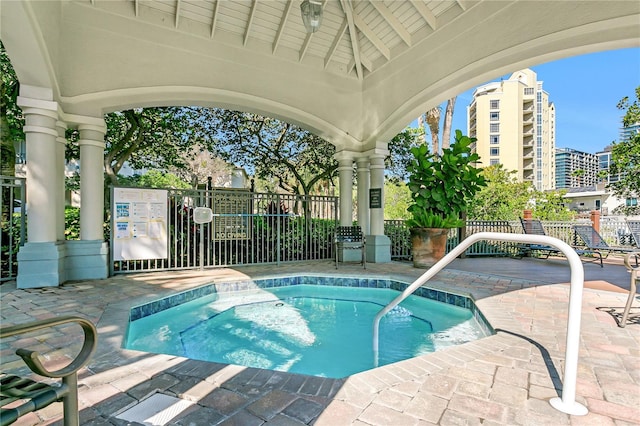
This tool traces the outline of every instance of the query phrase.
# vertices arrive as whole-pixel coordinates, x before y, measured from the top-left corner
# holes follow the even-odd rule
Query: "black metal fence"
[[[26,205],[25,201],[26,189],[26,179],[12,176],[0,176],[0,281],[4,281],[13,279],[17,276],[18,270],[17,254],[20,248],[26,241]]]
[[[332,259],[334,255],[332,240],[337,222],[338,208],[338,197],[256,193],[242,190],[213,189],[209,190],[170,190],[168,222],[169,232],[169,259],[130,260],[113,262],[113,273],[222,267],[235,265],[266,264],[307,260]],[[215,215],[211,223],[199,224],[194,221],[193,214],[195,207],[210,207]]]

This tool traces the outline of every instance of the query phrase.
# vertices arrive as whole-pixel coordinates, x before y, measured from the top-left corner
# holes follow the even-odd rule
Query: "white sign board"
[[[167,203],[168,195],[166,190],[135,188],[114,188],[112,200],[113,228],[112,236],[113,242],[113,260],[164,259],[168,257],[168,236]]]

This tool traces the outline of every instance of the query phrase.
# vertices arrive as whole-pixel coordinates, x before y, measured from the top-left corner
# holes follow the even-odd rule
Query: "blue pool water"
[[[213,293],[130,322],[125,345],[128,349],[182,356],[187,358],[335,378],[343,377],[375,367],[372,345],[373,320],[377,312],[398,295],[398,291],[385,288],[371,288],[306,285],[299,285]],[[384,365],[483,337],[488,334],[487,328],[480,325],[471,310],[417,296],[411,296],[381,319],[379,339],[379,366]]]

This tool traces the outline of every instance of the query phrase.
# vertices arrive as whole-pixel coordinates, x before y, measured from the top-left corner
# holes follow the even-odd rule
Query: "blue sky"
[[[605,146],[618,139],[623,112],[616,108],[617,103],[627,95],[631,100],[635,100],[635,88],[640,86],[640,48],[632,48],[595,53],[572,57],[531,67],[537,74],[538,81],[543,81],[543,87],[556,107],[556,148],[567,147],[586,152],[595,153],[602,150]],[[454,112],[453,129],[461,129],[465,134],[467,129],[466,114],[466,107],[471,102],[473,89],[458,95]],[[508,78],[510,73],[502,78]]]

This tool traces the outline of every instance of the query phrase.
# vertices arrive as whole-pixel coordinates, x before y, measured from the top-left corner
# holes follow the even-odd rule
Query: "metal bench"
[[[366,239],[360,226],[337,226],[334,240],[335,250],[335,259],[336,269],[338,269],[339,257],[340,250],[361,250],[362,252],[361,262],[365,270],[366,268]]]
[[[31,371],[38,375],[54,379],[61,379],[61,381],[51,384],[38,381],[12,374],[0,373],[0,425],[5,426],[13,423],[22,416],[28,413],[39,410],[57,401],[63,401],[63,426],[78,426],[79,422],[77,382],[77,372],[88,363],[96,348],[97,340],[97,332],[95,326],[89,321],[81,317],[63,316],[19,325],[0,327],[0,339],[41,330],[69,323],[76,323],[81,327],[84,333],[84,338],[81,350],[69,364],[57,371],[50,371],[44,367],[40,360],[41,356],[38,352],[20,348],[15,353],[22,358]]]

